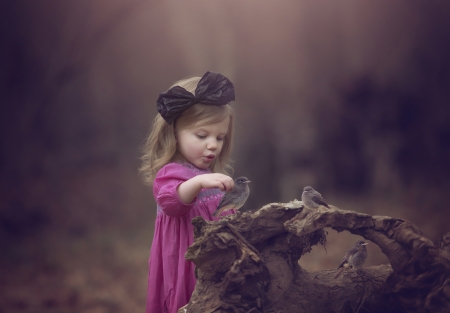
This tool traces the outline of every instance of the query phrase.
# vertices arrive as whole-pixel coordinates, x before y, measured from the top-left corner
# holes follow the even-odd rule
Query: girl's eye
[[[200,139],[205,139],[206,137],[206,135],[202,135],[198,134],[196,136]]]
[[[217,141],[223,141],[224,139],[224,137],[219,137],[218,136]]]

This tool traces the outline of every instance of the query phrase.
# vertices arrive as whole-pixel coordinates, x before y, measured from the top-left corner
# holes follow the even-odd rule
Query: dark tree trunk
[[[187,251],[186,258],[196,264],[197,285],[190,301],[180,312],[254,312],[343,312],[450,312],[450,254],[447,248],[450,236],[444,237],[437,246],[425,238],[414,224],[404,220],[383,216],[372,216],[351,211],[341,210],[335,207],[310,210],[304,207],[302,202],[296,200],[286,204],[279,203],[269,204],[255,212],[240,213],[222,218],[219,222],[208,222],[199,217],[192,220],[195,227],[195,242]],[[326,243],[325,227],[330,227],[338,231],[346,230],[376,243],[387,256],[391,265],[368,267],[358,272],[347,271],[342,279],[334,279],[336,270],[327,270],[309,273],[301,268],[298,263],[301,256],[310,251],[312,246]]]

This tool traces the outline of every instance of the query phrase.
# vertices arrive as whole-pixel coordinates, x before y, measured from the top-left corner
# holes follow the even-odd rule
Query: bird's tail
[[[223,211],[225,209],[222,208],[220,208],[216,210],[213,214],[214,217],[218,217]]]
[[[342,267],[338,272],[334,279],[338,279],[336,278],[341,274],[344,269],[344,267]]]

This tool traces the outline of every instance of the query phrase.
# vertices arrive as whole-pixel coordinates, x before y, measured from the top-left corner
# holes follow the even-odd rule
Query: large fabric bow
[[[166,92],[160,94],[157,100],[157,110],[169,125],[173,123],[181,114],[184,110],[197,103],[216,105],[224,105],[235,99],[235,95],[233,83],[227,78],[221,74],[207,71],[200,80],[197,86],[194,95],[178,85],[171,88]]]

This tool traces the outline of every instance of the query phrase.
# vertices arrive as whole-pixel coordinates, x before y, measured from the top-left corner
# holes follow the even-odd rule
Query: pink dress
[[[206,220],[219,220],[212,215],[223,195],[222,191],[217,188],[202,190],[190,205],[182,203],[178,196],[176,189],[182,183],[197,175],[211,173],[210,169],[202,170],[188,163],[168,163],[157,173],[153,186],[153,191],[157,204],[157,214],[155,224],[154,236],[150,254],[149,263],[148,289],[146,313],[175,313],[181,307],[188,303],[194,289],[196,281],[194,274],[194,264],[184,258],[187,249],[193,242],[193,226],[190,221],[197,216],[201,216]],[[230,210],[224,214],[230,214],[236,211]]]

